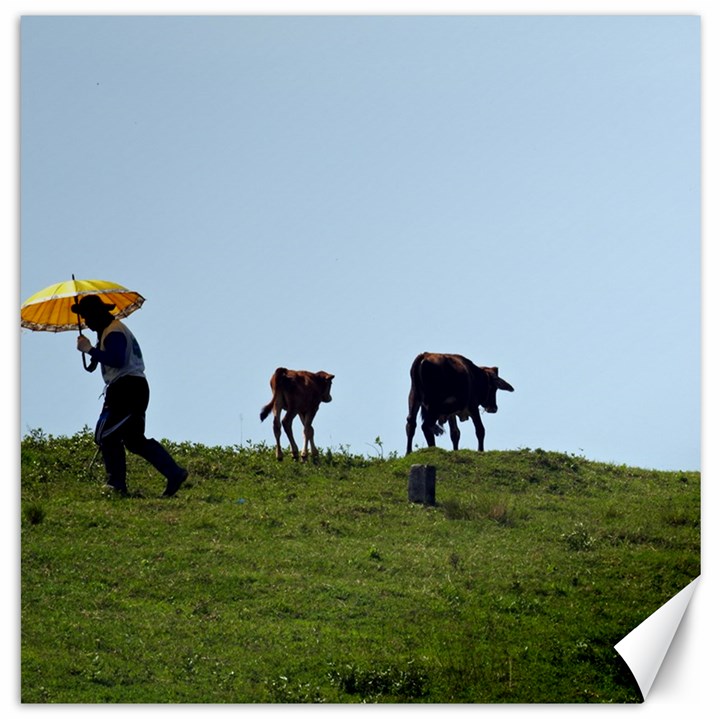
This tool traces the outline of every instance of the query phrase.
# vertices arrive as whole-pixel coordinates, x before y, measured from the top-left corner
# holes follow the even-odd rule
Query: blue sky
[[[269,378],[276,366],[334,372],[334,401],[321,409],[315,424],[317,444],[371,454],[379,436],[386,452],[403,450],[410,363],[421,351],[458,352],[483,365],[496,365],[517,392],[500,394],[498,415],[486,417],[486,449],[546,448],[611,462],[665,469],[699,469],[701,431],[700,18],[691,16],[319,17],[25,17],[21,25],[21,226],[19,300],[70,275],[115,280],[142,293],[148,302],[126,321],[143,347],[151,389],[148,435],[222,446],[272,440],[271,425],[259,421],[259,408],[270,399]],[[21,332],[20,432],[39,427],[52,434],[71,434],[95,422],[100,407],[101,377],[84,373],[73,335]],[[463,423],[461,447],[475,447],[472,426]]]

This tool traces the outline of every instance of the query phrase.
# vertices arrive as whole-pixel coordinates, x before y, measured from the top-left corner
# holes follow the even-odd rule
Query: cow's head
[[[332,399],[331,394],[331,386],[334,375],[321,370],[316,375],[319,381],[321,396],[321,402],[329,403]]]
[[[497,390],[502,390],[514,392],[514,388],[506,381],[499,377],[499,372],[498,367],[484,367],[480,369],[485,373],[487,380],[487,390],[485,398],[481,403],[486,412],[491,413],[496,413],[498,409],[496,399],[496,394]]]

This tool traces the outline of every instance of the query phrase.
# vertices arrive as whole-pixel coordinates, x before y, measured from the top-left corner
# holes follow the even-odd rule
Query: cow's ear
[[[497,388],[501,390],[505,390],[510,392],[514,392],[514,389],[509,383],[498,376],[497,379]]]

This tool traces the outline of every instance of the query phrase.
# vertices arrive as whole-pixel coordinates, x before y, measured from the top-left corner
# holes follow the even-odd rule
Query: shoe
[[[167,485],[161,497],[171,497],[175,495],[184,481],[188,478],[188,471],[183,468],[179,475],[172,479],[168,479]]]
[[[114,485],[108,483],[103,486],[103,491],[108,494],[114,494],[120,496],[125,497],[129,495],[127,487],[118,487]]]

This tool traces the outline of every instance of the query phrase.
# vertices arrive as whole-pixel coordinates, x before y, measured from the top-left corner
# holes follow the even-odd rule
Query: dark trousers
[[[126,450],[138,455],[150,463],[164,476],[169,480],[179,477],[183,472],[163,446],[154,439],[145,438],[145,414],[149,401],[149,387],[145,377],[126,376],[120,378],[107,387],[103,409],[96,428],[95,438],[100,448],[106,471],[108,484],[121,491],[127,491],[126,480]]]

